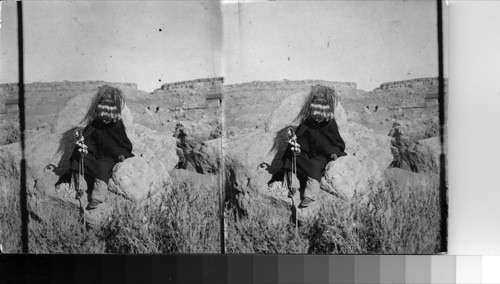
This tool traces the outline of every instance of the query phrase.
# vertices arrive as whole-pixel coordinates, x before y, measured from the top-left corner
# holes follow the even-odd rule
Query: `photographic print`
[[[227,230],[226,251],[232,253],[370,254],[433,254],[442,252],[446,234],[446,194],[443,187],[441,158],[442,150],[439,106],[443,103],[439,93],[444,87],[439,67],[438,6],[436,1],[273,1],[230,3],[224,6],[226,81],[224,88],[226,103],[225,117],[227,134],[225,149],[226,196],[228,201],[226,223]]]
[[[0,152],[1,208],[0,245],[4,252],[18,252],[27,247],[30,253],[204,253],[299,254],[434,254],[446,251],[447,196],[443,152],[447,143],[443,136],[445,76],[443,70],[443,23],[437,1],[100,1],[52,2],[39,1],[19,4],[2,1],[1,51]],[[17,25],[22,5],[22,29]]]
[[[1,50],[1,101],[2,105],[0,147],[1,210],[0,242],[4,252],[21,252],[21,207],[20,192],[23,152],[26,165],[25,179],[27,198],[29,253],[220,253],[219,179],[217,179],[221,130],[221,89],[223,82],[220,69],[222,34],[220,2],[145,1],[77,1],[73,2],[40,1],[22,3],[23,50],[18,44],[19,2],[2,2]],[[21,138],[19,124],[19,70],[24,71],[25,149],[21,149]],[[24,59],[23,69],[19,69],[19,55]]]

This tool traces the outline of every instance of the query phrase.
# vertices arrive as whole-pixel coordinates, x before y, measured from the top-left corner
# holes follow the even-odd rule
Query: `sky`
[[[57,1],[23,2],[25,61],[25,82],[69,80],[73,81],[96,80],[137,83],[139,89],[150,91],[160,87],[162,83],[208,77],[220,76],[220,54],[222,41],[221,36],[222,28],[219,4],[214,2],[138,1],[79,1],[75,2]],[[15,3],[2,2],[2,28],[0,36],[1,63],[0,74],[1,82],[17,82],[17,21]]]
[[[91,1],[40,1],[23,3],[25,44],[25,82],[98,80],[137,83],[140,90],[152,91],[164,83],[223,75],[227,83],[239,83],[257,80],[288,80],[317,79],[356,82],[361,89],[370,90],[384,82],[438,75],[436,1],[366,1],[298,1],[246,2],[224,1],[220,4],[213,1],[111,1],[107,2]],[[2,24],[0,34],[0,82],[17,82],[17,31],[15,3],[2,1]]]
[[[242,82],[255,80],[310,79],[319,79],[356,82],[359,88],[370,90],[378,86],[383,82],[425,77],[438,76],[437,6],[436,1],[274,1],[268,2],[235,3],[226,6],[224,12],[227,16],[224,21],[226,45],[226,82]]]

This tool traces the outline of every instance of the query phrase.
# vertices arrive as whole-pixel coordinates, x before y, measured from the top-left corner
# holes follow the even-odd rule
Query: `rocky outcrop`
[[[172,184],[168,171],[172,170],[178,164],[178,158],[175,151],[176,143],[175,138],[168,136],[158,134],[154,131],[141,125],[133,124],[130,128],[129,133],[129,137],[134,147],[133,152],[135,157],[128,159],[123,162],[116,165],[113,171],[112,178],[109,184],[110,191],[117,193],[132,201],[141,202],[150,197],[157,195]]]
[[[245,213],[250,214],[259,206],[270,206],[282,208],[284,214],[288,214],[292,204],[287,195],[287,190],[281,186],[280,181],[275,181],[281,168],[281,158],[286,147],[286,129],[289,124],[297,115],[307,94],[296,94],[286,98],[272,114],[266,124],[265,130],[258,130],[242,136],[231,139],[227,142],[225,159],[228,194],[233,202]],[[392,158],[390,147],[390,137],[375,134],[365,127],[351,122],[346,122],[346,115],[340,103],[336,110],[336,117],[342,137],[346,142],[346,151],[348,155],[328,164],[321,185],[323,190],[318,197],[316,205],[296,212],[299,219],[306,220],[314,215],[322,204],[340,196],[346,201],[355,194],[364,192],[371,183],[381,179],[384,170],[390,165]],[[294,204],[298,204],[298,194],[294,199]]]
[[[271,115],[268,120],[265,124],[265,131],[270,133],[277,132],[289,125],[297,126],[298,122],[294,121],[300,111],[306,100],[308,96],[308,92],[302,92],[291,95],[284,100],[282,102]],[[339,103],[336,108],[334,112],[336,120],[340,128],[344,128],[346,123],[347,119],[346,113],[341,103]]]
[[[394,158],[391,164],[392,167],[399,168],[418,173],[439,173],[440,169],[440,160],[441,150],[440,137],[435,137],[414,141],[406,133],[405,128],[396,122],[388,135],[391,136],[391,150]]]
[[[405,136],[414,141],[435,137],[440,135],[439,117],[424,117],[411,120],[396,120],[393,124],[393,129],[397,127],[403,132]]]
[[[215,174],[219,172],[221,156],[220,158],[220,147],[221,139],[213,139],[200,143],[193,149],[192,154],[192,164],[198,173],[205,174]]]
[[[64,183],[56,187],[55,185],[58,181],[69,168],[69,163],[68,159],[74,147],[74,130],[87,109],[91,99],[91,95],[80,95],[70,100],[64,109],[58,114],[56,122],[51,130],[44,131],[26,140],[27,184],[31,212],[43,219],[44,212],[57,204],[76,207],[80,205],[74,198],[76,191]],[[124,199],[140,203],[147,200],[149,201],[163,192],[170,186],[171,180],[168,171],[174,168],[179,161],[175,151],[175,138],[159,134],[149,128],[133,123],[132,115],[126,106],[122,112],[122,116],[127,129],[127,133],[134,147],[133,152],[135,156],[115,166],[109,185],[109,190]],[[18,190],[21,154],[18,142],[0,147],[0,159],[3,165],[0,169],[0,177],[2,183],[8,182],[10,190]]]
[[[424,86],[437,87],[439,83],[439,81],[437,77],[426,77],[424,78],[418,78],[414,79],[397,81],[391,82],[382,83],[379,88],[384,90],[397,88],[405,87]]]
[[[283,80],[279,81],[254,81],[245,83],[229,85],[224,85],[224,90],[228,91],[232,91],[235,89],[248,89],[252,90],[259,89],[265,89],[269,88],[274,89],[291,89],[305,86],[309,88],[314,85],[319,84],[337,89],[342,91],[347,89],[351,89],[355,90],[357,88],[357,84],[353,82],[345,82],[318,80]]]

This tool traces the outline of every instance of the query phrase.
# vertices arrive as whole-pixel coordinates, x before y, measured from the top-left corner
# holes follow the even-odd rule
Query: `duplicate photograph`
[[[439,93],[444,87],[446,80],[440,72],[438,3],[434,1],[275,1],[271,2],[238,2],[224,6],[226,83],[223,90],[226,100],[225,122],[227,133],[225,138],[226,208],[226,251],[230,253],[371,254],[432,254],[446,251],[446,189],[442,180],[443,166],[440,161],[444,146],[441,142],[440,105]]]
[[[20,94],[18,57],[24,56],[25,146],[28,229],[28,253],[220,253],[219,179],[217,163],[221,157],[206,158],[214,147],[221,147],[221,88],[224,80],[220,69],[222,33],[220,4],[216,2],[143,1],[84,1],[70,2],[39,1],[22,4],[22,27],[18,26],[19,8],[16,2],[1,2],[1,74],[0,199],[0,244],[5,253],[21,252],[21,205],[20,194],[22,154],[18,103]],[[23,28],[23,52],[18,45],[18,30]]]

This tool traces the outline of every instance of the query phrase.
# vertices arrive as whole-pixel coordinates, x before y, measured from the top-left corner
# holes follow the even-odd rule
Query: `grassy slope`
[[[373,184],[366,196],[357,196],[350,204],[339,200],[330,206],[323,208],[312,223],[301,227],[296,236],[294,225],[287,220],[277,220],[271,209],[264,209],[259,215],[237,221],[233,218],[229,219],[228,253],[297,253],[332,254],[431,254],[440,252],[440,235],[439,231],[440,217],[440,212],[438,178],[434,178],[432,187],[428,188],[414,185],[401,187],[396,178],[379,184]]]
[[[35,253],[195,253],[216,253],[220,251],[219,242],[217,191],[211,183],[193,181],[186,179],[177,181],[166,198],[160,202],[141,209],[129,203],[115,204],[110,219],[97,227],[85,230],[77,212],[64,209],[55,210],[51,216],[47,216],[46,221],[41,222],[30,219],[29,242],[30,252]],[[7,216],[6,220],[16,220],[16,215],[9,211],[1,210],[0,215]],[[3,238],[12,244],[13,237]],[[2,228],[8,224],[2,219]]]

